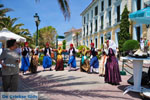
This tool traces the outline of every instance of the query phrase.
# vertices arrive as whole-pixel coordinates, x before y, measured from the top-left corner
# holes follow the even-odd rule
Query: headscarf
[[[110,40],[109,41],[109,48],[112,48],[114,52],[114,54],[115,54],[117,50],[116,49],[117,47],[114,41]]]

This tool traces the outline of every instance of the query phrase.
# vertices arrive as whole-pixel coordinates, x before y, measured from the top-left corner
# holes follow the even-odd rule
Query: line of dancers
[[[116,53],[116,46],[113,40],[107,40],[106,44],[103,47],[103,49],[100,49],[94,48],[94,43],[91,43],[91,49],[89,50],[86,49],[88,48],[83,48],[82,50],[78,50],[75,48],[74,48],[73,44],[70,44],[70,48],[68,50],[64,50],[60,47],[57,49],[53,49],[49,47],[49,43],[46,43],[45,48],[44,48],[41,50],[37,47],[33,50],[30,49],[27,42],[25,44],[23,48],[22,49],[22,53],[21,72],[22,70],[24,75],[28,69],[33,73],[35,73],[37,70],[38,62],[38,58],[39,52],[43,52],[44,53],[43,62],[43,71],[45,71],[48,67],[51,72],[52,70],[52,60],[51,53],[53,52],[57,52],[57,56],[55,70],[58,71],[63,71],[64,69],[64,63],[62,54],[63,52],[67,52],[69,53],[69,57],[68,64],[69,70],[67,71],[74,71],[78,70],[76,63],[76,53],[79,52],[81,53],[80,70],[86,72],[87,72],[90,74],[94,73],[98,74],[99,72],[99,75],[105,77],[105,82],[108,83],[115,85],[118,85],[121,81],[121,77],[120,75],[118,61],[115,55]],[[97,55],[99,51],[102,52],[101,62],[99,67],[99,61],[97,57]],[[29,61],[30,55],[30,51],[32,53],[31,60],[31,64]],[[88,54],[90,54],[90,62],[88,59]]]

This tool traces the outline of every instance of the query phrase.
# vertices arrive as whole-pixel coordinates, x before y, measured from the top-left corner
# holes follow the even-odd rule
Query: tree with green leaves
[[[66,47],[66,40],[63,40],[62,45],[63,43],[63,48],[65,51]]]
[[[25,24],[19,23],[20,24],[15,24],[18,19],[16,18],[10,18],[10,16],[6,17],[8,18],[4,17],[7,18],[0,21],[0,29],[5,28],[6,28],[10,31],[17,34],[22,36],[28,39],[29,37],[30,36],[31,36],[28,29],[20,28]]]
[[[130,40],[131,39],[129,31],[129,28],[130,24],[128,14],[129,16],[129,12],[127,8],[127,5],[126,5],[123,12],[121,16],[120,30],[119,34],[118,32],[119,46],[119,51],[122,52],[123,50],[123,44],[124,44],[126,40]]]
[[[55,45],[55,39],[57,35],[56,29],[55,28],[51,26],[46,26],[48,27],[41,28],[39,31],[38,29],[39,33],[38,31],[39,35],[38,33],[39,38],[38,42],[39,40],[39,45],[40,47],[44,47],[47,42],[49,43],[51,47],[54,47]],[[35,43],[36,37],[36,32],[33,37]]]

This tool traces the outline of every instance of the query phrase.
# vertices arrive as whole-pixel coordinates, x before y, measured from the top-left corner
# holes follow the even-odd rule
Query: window
[[[91,20],[93,17],[93,9],[91,12]]]
[[[105,10],[104,9],[104,1],[102,1],[101,4],[101,11]]]
[[[84,40],[83,45],[85,45],[85,41]]]
[[[87,36],[88,34],[88,24],[87,26]]]
[[[98,14],[98,6],[96,6],[95,9],[95,16],[99,15]]]
[[[109,11],[109,26],[111,26],[111,11]]]
[[[137,0],[137,10],[140,10],[141,8],[141,0]]]
[[[91,21],[91,35],[93,31],[92,32],[93,29],[93,25]]]
[[[101,45],[103,45],[103,36],[101,36]]]
[[[84,17],[84,25],[86,22],[86,17]]]
[[[109,40],[111,39],[111,33],[109,31],[106,35],[106,39]]]
[[[97,37],[95,40],[95,48],[97,48]]]
[[[87,42],[87,47],[88,45],[88,40]]]
[[[141,29],[140,31],[140,26],[138,27],[136,27],[137,33],[136,32],[137,36],[137,41],[141,42],[140,41],[140,35]]]
[[[120,6],[121,5],[117,6],[117,22],[121,21],[120,20]]]
[[[97,18],[95,21],[95,32],[97,32],[97,25],[98,27],[97,22]]]
[[[108,0],[108,6],[111,6],[111,0]]]
[[[101,29],[103,29],[103,16],[101,16]]]
[[[87,14],[87,23],[89,20],[89,14]]]
[[[83,34],[84,37],[85,35],[85,26],[83,30],[84,31]]]

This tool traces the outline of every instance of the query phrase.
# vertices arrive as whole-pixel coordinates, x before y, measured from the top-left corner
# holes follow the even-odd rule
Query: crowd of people
[[[42,50],[38,47],[34,48],[36,49],[31,49],[29,46],[28,42],[25,42],[23,47],[20,50],[16,41],[17,40],[12,39],[7,41],[7,46],[4,50],[4,47],[0,56],[0,63],[2,66],[2,74],[3,88],[4,92],[11,91],[17,91],[18,84],[19,70],[22,71],[22,72],[24,76],[28,70],[32,73],[36,73],[39,65],[39,54],[42,53],[44,54],[42,66],[43,66],[43,71],[47,70],[48,68],[51,72],[53,70],[52,67],[52,62],[53,60],[51,56],[52,56],[52,52],[56,52],[57,53],[57,57],[55,61],[56,63],[55,70],[58,71],[63,71],[64,69],[64,63],[62,53],[64,52],[68,52],[69,56],[68,63],[68,71],[74,71],[78,70],[76,62],[76,53],[81,53],[80,70],[80,71],[89,73],[90,74],[94,73],[99,74],[100,77],[104,77],[105,83],[108,83],[113,85],[117,85],[121,82],[121,78],[119,68],[118,60],[116,56],[117,51],[117,47],[114,41],[110,40],[107,40],[104,45],[102,49],[98,49],[94,47],[94,43],[91,43],[91,49],[89,50],[85,47],[82,48],[82,50],[77,50],[79,49],[74,48],[73,44],[70,44],[70,48],[68,50],[64,50],[60,47],[58,47],[58,49],[51,49],[49,43],[46,43],[44,48]],[[146,49],[147,51],[147,47],[144,45],[148,45],[149,48],[150,46],[150,42],[145,40],[141,40],[140,45],[141,49],[145,50]],[[98,52],[102,52],[102,55],[99,64],[99,60],[97,56]],[[21,61],[21,68],[19,68],[19,64]],[[89,58],[88,54],[89,55],[91,56]]]

